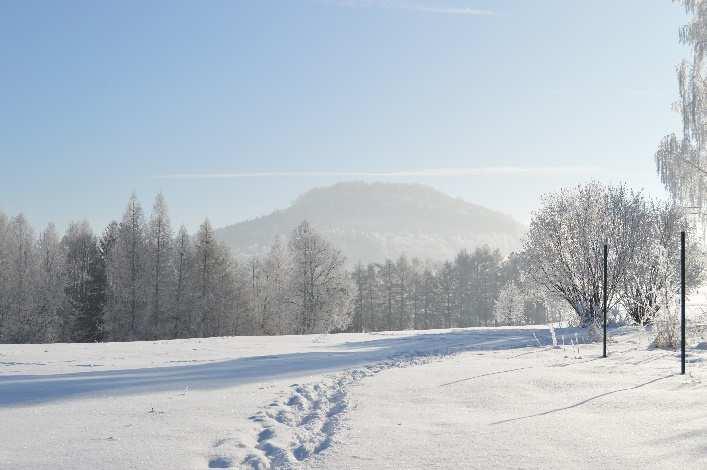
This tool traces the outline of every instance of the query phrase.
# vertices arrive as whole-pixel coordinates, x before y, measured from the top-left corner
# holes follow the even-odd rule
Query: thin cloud
[[[326,3],[332,3],[339,6],[354,8],[378,8],[404,10],[426,13],[467,16],[492,16],[496,13],[491,10],[466,7],[453,6],[449,4],[445,5],[426,3],[406,1],[404,0],[393,1],[389,0],[330,0]]]
[[[373,171],[274,171],[252,172],[224,172],[202,173],[180,173],[160,175],[155,178],[160,179],[222,179],[245,178],[287,177],[368,177],[383,178],[406,177],[454,177],[514,175],[527,176],[545,176],[575,174],[593,174],[598,171],[598,167],[584,166],[525,167],[509,166],[501,167],[447,168],[377,172]]]
[[[494,11],[490,10],[468,8],[440,7],[416,6],[412,6],[407,9],[421,12],[454,15],[484,16],[491,16],[495,15]]]

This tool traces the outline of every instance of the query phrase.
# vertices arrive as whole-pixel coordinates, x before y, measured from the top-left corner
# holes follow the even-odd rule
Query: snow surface
[[[615,334],[606,359],[601,358],[601,344],[580,344],[579,348],[524,348],[508,351],[484,351],[464,353],[443,361],[435,361],[418,367],[392,370],[369,379],[349,391],[347,426],[337,435],[331,450],[314,459],[308,468],[385,469],[389,468],[558,469],[707,469],[707,374],[703,366],[704,355],[690,351],[687,376],[680,376],[678,356],[668,351],[647,349],[647,338],[636,331],[624,330]]]
[[[680,377],[676,353],[649,348],[650,338],[638,329],[614,330],[608,359],[600,358],[600,344],[583,344],[580,331],[567,329],[557,330],[560,348],[552,348],[547,327],[481,328],[390,333],[268,337],[237,337],[125,343],[30,345],[0,345],[0,468],[41,469],[108,468],[194,469],[203,468],[597,468],[707,468],[707,411],[703,349],[690,349],[688,375]]]

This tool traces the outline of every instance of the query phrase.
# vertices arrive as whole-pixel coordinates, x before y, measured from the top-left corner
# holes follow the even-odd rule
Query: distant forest
[[[269,335],[461,327],[548,321],[544,302],[524,292],[519,257],[512,255],[504,260],[499,251],[483,246],[472,252],[462,251],[452,260],[440,263],[404,257],[348,268],[344,256],[305,221],[294,227],[288,239],[275,239],[268,255],[238,259],[214,237],[214,231],[207,219],[193,236],[183,227],[173,230],[164,196],[156,196],[151,213],[147,217],[135,195],[130,198],[121,220],[112,222],[97,235],[87,222],[71,223],[61,237],[52,223],[36,236],[23,214],[10,218],[0,212],[0,341],[13,343],[122,341],[234,335]]]

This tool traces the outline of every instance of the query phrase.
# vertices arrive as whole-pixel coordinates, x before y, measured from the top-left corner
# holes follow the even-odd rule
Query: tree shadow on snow
[[[454,352],[509,349],[546,346],[550,336],[548,330],[515,329],[471,329],[440,333],[422,333],[409,336],[387,336],[380,339],[350,342],[333,347],[329,346],[330,351],[318,351],[239,358],[231,360],[166,367],[97,371],[48,375],[15,375],[0,377],[0,407],[23,406],[89,396],[108,396],[170,391],[183,392],[187,389],[213,389],[318,373],[336,372],[394,358],[446,354]]]
[[[675,376],[675,374],[671,374],[666,376],[655,378],[646,382],[637,385],[614,390],[602,393],[570,405],[520,417],[507,419],[490,423],[492,425],[499,425],[544,416],[568,410],[579,407],[598,399],[622,392],[635,390],[665,379]]]

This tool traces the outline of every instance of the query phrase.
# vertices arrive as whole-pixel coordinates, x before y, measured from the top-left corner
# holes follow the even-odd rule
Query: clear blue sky
[[[37,227],[53,221],[63,228],[68,221],[86,217],[98,229],[121,213],[133,189],[147,208],[160,189],[168,199],[174,224],[185,223],[192,229],[207,215],[217,227],[284,207],[306,188],[352,179],[424,182],[464,199],[508,212],[525,223],[541,192],[592,178],[621,179],[659,194],[661,187],[654,171],[653,153],[660,138],[678,123],[669,106],[676,96],[674,67],[688,51],[677,43],[677,29],[686,19],[680,7],[667,0],[610,0],[586,2],[551,0],[286,0],[53,2],[11,0],[0,3],[0,210],[12,214],[23,211]],[[435,175],[424,170],[446,169]]]

